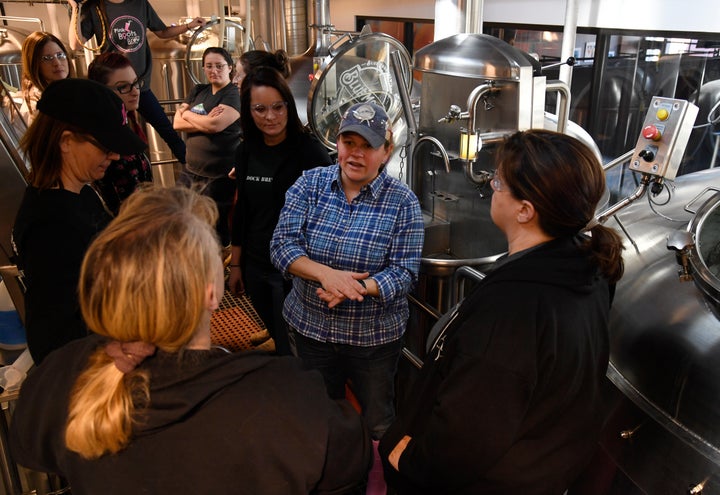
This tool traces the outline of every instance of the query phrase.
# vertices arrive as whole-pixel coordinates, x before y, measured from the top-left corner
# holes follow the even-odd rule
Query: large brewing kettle
[[[625,274],[617,285],[610,321],[611,356],[608,376],[615,386],[641,415],[625,414],[628,408],[623,405],[610,421],[603,445],[623,471],[648,494],[682,493],[688,487],[702,483],[704,494],[720,493],[720,381],[720,324],[718,308],[720,284],[718,267],[720,244],[720,170],[712,169],[677,177],[659,196],[633,203],[617,214],[618,224],[608,220],[608,226],[622,226],[627,247],[624,252]]]

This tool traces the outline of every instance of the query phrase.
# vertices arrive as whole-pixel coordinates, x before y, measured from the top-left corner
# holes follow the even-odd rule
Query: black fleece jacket
[[[402,494],[488,494],[560,495],[585,466],[594,450],[603,419],[603,389],[609,354],[607,325],[611,299],[610,288],[575,239],[557,239],[506,261],[490,273],[461,304],[458,315],[447,330],[442,349],[431,352],[399,415],[380,443],[387,481]],[[388,454],[405,434],[413,437],[399,461],[399,473],[387,463]]]
[[[226,354],[221,351],[185,351],[182,355],[159,352],[140,365],[151,374],[150,405],[137,411],[131,442],[123,451],[88,461],[64,448],[64,434],[70,390],[92,351],[105,340],[94,335],[74,342],[54,352],[31,374],[23,386],[11,426],[10,443],[16,462],[35,470],[58,473],[69,480],[74,494],[245,494],[249,495],[330,494],[347,493],[365,477],[371,461],[370,437],[361,418],[346,401],[333,401],[327,397],[323,380],[318,372],[306,370],[296,358],[270,356],[262,353]]]

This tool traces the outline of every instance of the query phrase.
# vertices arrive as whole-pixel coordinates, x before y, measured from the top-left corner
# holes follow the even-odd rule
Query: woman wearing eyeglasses
[[[608,320],[615,284],[623,274],[622,242],[617,232],[594,221],[595,211],[605,191],[605,178],[600,162],[586,145],[570,136],[545,130],[532,130],[511,134],[495,153],[497,173],[492,182],[491,218],[508,240],[508,256],[501,258],[447,320],[412,388],[403,394],[407,402],[398,406],[398,416],[381,441],[380,450],[388,483],[399,494],[500,494],[555,495],[564,493],[592,458],[604,419],[606,375],[609,355]]]
[[[143,79],[138,78],[128,58],[118,52],[106,52],[96,57],[88,68],[88,79],[96,81],[110,88],[121,98],[127,111],[129,125],[133,130],[143,141],[147,143],[147,138],[137,117],[137,110],[139,105],[140,91],[144,84]],[[147,155],[143,152],[131,155],[122,156],[117,160],[113,160],[107,170],[103,178],[99,179],[95,184],[110,210],[117,214],[120,205],[135,189],[140,182],[153,182],[152,167]]]
[[[241,117],[244,139],[238,148],[235,161],[238,196],[233,217],[229,288],[235,294],[247,292],[275,343],[276,351],[283,356],[292,353],[282,309],[285,297],[291,286],[271,263],[269,247],[271,238],[284,202],[286,192],[304,170],[319,166],[330,165],[332,161],[323,145],[303,128],[290,88],[281,73],[269,67],[260,67],[246,75],[241,84]]]
[[[20,114],[29,127],[36,114],[36,105],[42,93],[51,82],[67,78],[70,72],[67,50],[59,39],[50,33],[38,31],[30,34],[23,43],[22,50],[22,63],[23,71],[20,94],[21,100]]]
[[[81,262],[91,239],[108,224],[110,217],[94,190],[86,185],[102,178],[111,162],[123,156],[142,152],[147,146],[127,124],[126,112],[121,99],[105,86],[93,81],[69,78],[54,82],[46,88],[37,104],[37,115],[19,144],[32,165],[27,188],[15,221],[12,234],[19,268],[24,272],[27,289],[25,301],[27,344],[36,365],[53,350],[72,340],[86,336],[87,330],[80,315],[77,297],[77,285]]]
[[[176,130],[186,132],[187,164],[180,178],[181,183],[187,185],[196,184],[202,193],[214,199],[219,211],[217,231],[223,246],[230,244],[229,219],[236,184],[227,176],[234,164],[235,151],[242,134],[240,124],[240,98],[236,88],[232,83],[233,67],[232,57],[224,48],[210,47],[203,52],[202,65],[208,84],[197,84],[175,114],[173,125]]]

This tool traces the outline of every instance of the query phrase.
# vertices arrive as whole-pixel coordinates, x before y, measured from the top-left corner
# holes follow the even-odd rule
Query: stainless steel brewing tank
[[[416,193],[426,214],[426,239],[422,267],[423,273],[435,280],[420,286],[427,293],[419,295],[441,311],[446,311],[448,279],[459,265],[484,266],[506,250],[505,238],[490,218],[491,189],[488,184],[478,185],[467,179],[468,166],[475,173],[494,170],[491,147],[482,149],[473,165],[459,158],[461,129],[467,128],[470,119],[445,119],[452,105],[468,111],[468,97],[478,86],[490,84],[496,89],[478,105],[474,117],[475,131],[482,133],[509,133],[522,128],[544,127],[544,85],[541,92],[535,90],[536,79],[544,81],[544,77],[538,77],[539,65],[526,54],[497,38],[480,34],[458,34],[431,44],[416,52],[413,69],[422,73],[421,102],[418,127],[419,135],[435,137],[447,152],[450,172],[446,167],[436,146],[427,140],[416,147],[411,186]]]
[[[151,77],[151,89],[160,102],[184,100],[194,86],[193,82],[188,74],[186,67],[186,45],[175,39],[161,39],[152,34],[147,36],[151,49],[153,66]],[[170,160],[174,158],[167,144],[151,126],[147,126],[147,130],[150,158],[152,162]],[[171,120],[176,108],[176,104],[168,104],[163,107]]]
[[[28,36],[29,32],[6,26],[0,29],[0,76],[4,82],[15,88],[20,88],[22,73],[22,58],[21,56],[23,40]]]
[[[632,204],[617,215],[637,249],[626,236],[625,275],[618,284],[610,320],[611,352],[610,378],[633,408],[619,407],[609,423],[604,442],[605,448],[629,478],[647,493],[659,494],[684,493],[687,488],[705,481],[703,494],[720,493],[720,325],[718,307],[720,284],[718,265],[720,248],[720,170],[712,169],[678,177],[674,183],[671,199],[664,191],[651,207],[645,199]],[[690,230],[697,246],[690,257],[695,281],[680,282],[675,252],[667,250],[667,237],[678,230]],[[626,440],[620,440],[621,430]]]

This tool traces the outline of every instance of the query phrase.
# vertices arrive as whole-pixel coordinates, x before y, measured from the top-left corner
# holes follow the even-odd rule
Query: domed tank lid
[[[414,67],[418,71],[464,77],[479,77],[488,79],[515,80],[520,78],[520,69],[524,67],[531,67],[534,75],[540,75],[541,71],[540,63],[528,54],[491,35],[468,33],[451,36],[430,44],[416,52]]]
[[[693,270],[693,277],[697,285],[716,303],[716,308],[720,303],[720,193],[716,193],[705,202],[697,211],[689,225],[688,230],[693,234],[695,242],[690,260]]]

